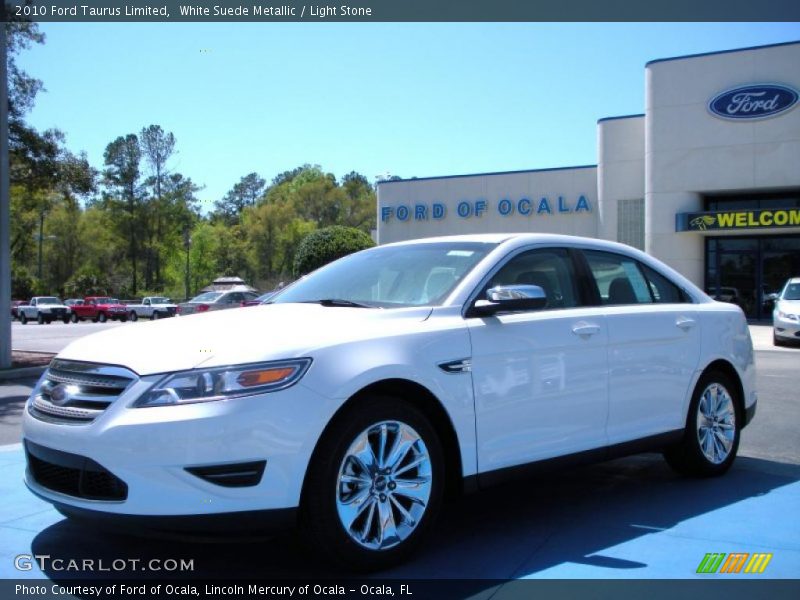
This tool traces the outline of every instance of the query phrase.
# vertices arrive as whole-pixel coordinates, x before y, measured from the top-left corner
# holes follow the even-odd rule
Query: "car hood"
[[[800,312],[800,300],[794,300],[780,299],[777,304],[777,308],[783,311]]]
[[[394,335],[410,331],[429,316],[432,309],[428,307],[397,309],[378,309],[327,307],[315,304],[276,304],[213,312],[118,327],[81,338],[67,346],[57,357],[64,359],[124,366],[141,375],[195,368],[201,365],[211,367],[313,355],[315,349],[362,339]]]

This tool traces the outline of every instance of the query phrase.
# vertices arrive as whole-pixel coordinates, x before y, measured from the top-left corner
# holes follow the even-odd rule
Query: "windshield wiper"
[[[374,306],[343,299],[330,298],[326,299],[303,301],[303,303],[314,303],[329,307],[345,307],[368,308],[375,308]]]

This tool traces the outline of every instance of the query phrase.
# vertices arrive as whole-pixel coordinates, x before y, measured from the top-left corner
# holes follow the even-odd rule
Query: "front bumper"
[[[234,535],[248,536],[268,534],[288,530],[295,526],[297,518],[297,508],[231,512],[227,513],[168,516],[148,516],[112,513],[96,510],[81,508],[55,501],[38,493],[35,489],[30,489],[34,494],[53,504],[58,511],[65,516],[106,529],[123,533],[148,536],[222,538]]]
[[[773,319],[773,331],[775,336],[783,339],[800,341],[800,321],[777,317],[777,313]]]
[[[63,512],[87,519],[96,513],[121,522],[136,522],[136,517],[155,517],[154,528],[163,529],[166,522],[183,523],[188,530],[206,517],[266,510],[291,510],[298,506],[305,472],[317,440],[337,407],[336,403],[298,384],[288,389],[252,397],[168,407],[132,408],[128,406],[153,382],[142,379],[136,382],[98,417],[88,424],[70,424],[47,422],[34,417],[26,408],[23,420],[23,434],[26,444],[86,459],[125,483],[125,498],[95,497],[52,483],[53,478],[36,477],[30,463],[25,475],[25,483],[33,493],[52,503]],[[216,467],[256,461],[267,463],[256,484],[236,487],[226,486],[187,471],[192,467]]]

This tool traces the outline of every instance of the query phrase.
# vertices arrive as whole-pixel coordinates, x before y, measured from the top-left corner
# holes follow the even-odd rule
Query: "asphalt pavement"
[[[739,457],[726,477],[703,480],[680,477],[671,471],[658,454],[646,454],[561,472],[486,490],[446,506],[429,544],[411,561],[375,578],[450,578],[470,580],[464,596],[486,592],[487,580],[532,578],[657,579],[711,577],[695,573],[706,552],[772,552],[773,557],[761,578],[796,578],[800,572],[800,399],[797,389],[800,348],[784,349],[757,350],[759,405],[755,420],[743,431]],[[205,543],[142,539],[97,532],[69,521],[27,491],[23,486],[24,458],[19,443],[0,446],[0,498],[0,577],[62,579],[87,575],[69,575],[46,568],[22,572],[14,570],[13,557],[21,553],[46,554],[56,557],[112,560],[116,558],[184,558],[194,560],[194,571],[169,574],[175,577],[257,578],[261,579],[339,577],[346,575],[308,557],[291,531],[269,540]],[[19,441],[21,411],[32,381],[0,385],[0,444]],[[131,569],[111,574],[116,577],[148,576]],[[754,576],[741,574],[723,577],[747,579]]]
[[[30,321],[24,326],[18,321],[13,321],[11,325],[12,343],[12,349],[20,351],[56,353],[62,350],[71,342],[88,334],[112,328],[124,326],[135,326],[137,323],[110,321],[104,323],[80,322],[75,324],[58,322],[40,325],[34,321]]]

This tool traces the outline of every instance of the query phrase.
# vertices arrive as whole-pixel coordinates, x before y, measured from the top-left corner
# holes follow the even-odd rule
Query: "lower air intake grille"
[[[248,487],[257,485],[261,480],[266,465],[266,461],[256,461],[252,462],[209,466],[185,467],[186,471],[200,478],[213,484],[225,487]]]
[[[125,483],[102,466],[88,458],[43,447],[26,440],[25,445],[28,468],[33,479],[36,483],[47,489],[80,498],[95,500],[118,501],[127,499],[128,488]]]

